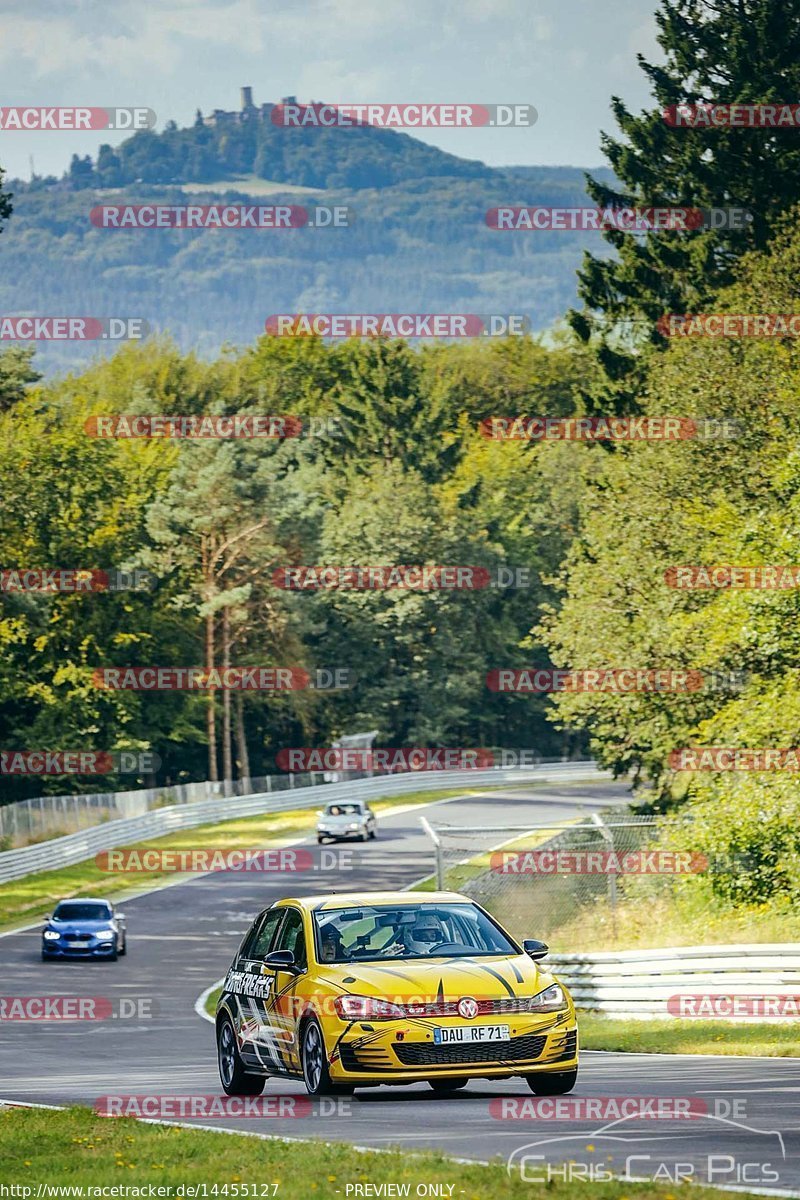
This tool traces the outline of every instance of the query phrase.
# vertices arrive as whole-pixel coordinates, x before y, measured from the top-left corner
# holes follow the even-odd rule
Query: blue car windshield
[[[53,914],[54,919],[63,921],[100,920],[107,920],[111,918],[111,909],[109,905],[104,903],[74,902],[62,902],[56,908]]]

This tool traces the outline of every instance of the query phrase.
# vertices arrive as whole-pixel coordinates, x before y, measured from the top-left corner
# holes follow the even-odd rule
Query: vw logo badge
[[[465,997],[458,1002],[457,1009],[459,1016],[466,1018],[474,1018],[478,1012],[478,1005],[475,999],[469,997]]]

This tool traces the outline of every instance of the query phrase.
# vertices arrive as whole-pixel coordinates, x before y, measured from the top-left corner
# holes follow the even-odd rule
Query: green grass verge
[[[800,1027],[791,1021],[768,1023],[664,1019],[658,1020],[615,1019],[589,1013],[579,1013],[580,1044],[583,1049],[646,1053],[689,1053],[723,1055],[748,1055],[778,1057],[800,1057]]]
[[[681,881],[670,895],[663,884],[661,894],[653,887],[647,890],[646,881],[637,879],[634,883],[634,893],[617,905],[615,926],[609,902],[604,898],[576,909],[573,916],[561,922],[548,939],[554,950],[566,952],[657,948],[675,946],[797,942],[798,938],[797,911],[788,900],[777,898],[769,904],[735,908],[725,905],[712,894],[707,881],[700,879]]]
[[[212,990],[206,999],[205,1006],[204,1005],[206,1012],[213,1016],[215,1015],[217,1002],[222,992],[222,987],[219,987]]]
[[[122,875],[101,870],[92,858],[69,867],[34,874],[0,885],[0,930],[41,918],[59,899],[88,894],[98,897],[114,897],[146,890],[164,881],[176,879],[174,872],[156,871]],[[136,843],[137,849],[184,850],[196,848],[219,848],[225,850],[260,848],[287,841],[314,828],[316,820],[315,810],[310,809],[272,814],[261,814],[175,832],[165,836]],[[371,807],[379,814],[401,806],[423,804],[478,792],[461,788],[440,792],[422,791],[371,801]]]
[[[178,1185],[229,1186],[221,1195],[236,1195],[235,1185],[250,1185],[249,1193],[258,1197],[275,1195],[276,1200],[343,1200],[348,1184],[407,1184],[413,1196],[417,1183],[452,1185],[451,1195],[471,1200],[505,1197],[512,1200],[573,1200],[578,1195],[590,1200],[667,1200],[675,1190],[651,1184],[603,1183],[580,1184],[559,1182],[539,1187],[508,1176],[503,1162],[490,1165],[456,1163],[437,1153],[398,1151],[376,1154],[359,1152],[346,1145],[309,1141],[297,1144],[248,1138],[199,1130],[149,1125],[128,1118],[102,1119],[88,1109],[72,1108],[63,1111],[8,1109],[0,1111],[0,1160],[5,1163],[4,1182],[31,1188],[34,1197],[39,1183],[88,1187],[154,1185],[168,1190],[161,1195],[175,1197]],[[690,1200],[717,1200],[742,1194],[693,1186]],[[260,1133],[269,1120],[250,1122]]]

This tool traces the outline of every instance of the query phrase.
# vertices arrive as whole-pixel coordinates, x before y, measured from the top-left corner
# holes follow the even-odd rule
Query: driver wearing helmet
[[[394,926],[392,935],[381,951],[390,956],[413,955],[423,955],[429,953],[432,946],[446,940],[441,929],[438,919],[422,909],[416,915],[413,925],[407,925],[399,922]]]
[[[333,962],[346,957],[341,934],[331,921],[320,927],[320,961],[325,962]]]
[[[417,914],[415,923],[405,935],[405,940],[408,952],[415,954],[429,954],[432,947],[447,940],[443,932],[439,919],[432,914],[426,912],[423,907]]]

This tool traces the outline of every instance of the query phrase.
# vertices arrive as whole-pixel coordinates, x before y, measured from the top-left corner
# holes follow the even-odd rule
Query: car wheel
[[[369,834],[369,837],[373,840],[375,840],[377,835],[376,829],[373,828]]]
[[[121,947],[118,952],[120,956],[125,956],[127,953],[127,939],[125,938],[123,942]]]
[[[531,1074],[526,1076],[526,1080],[531,1091],[536,1095],[549,1096],[566,1094],[573,1090],[577,1081],[578,1070],[576,1068],[571,1071],[566,1072],[542,1074]]]
[[[365,829],[359,836],[359,840],[362,842],[366,842],[368,840],[369,836],[368,832]]]
[[[330,1076],[324,1039],[320,1025],[316,1018],[311,1017],[303,1027],[301,1035],[301,1064],[306,1091],[311,1095],[353,1094],[353,1087],[333,1083]]]
[[[267,1077],[250,1074],[245,1071],[240,1057],[232,1024],[225,1016],[218,1025],[217,1036],[218,1068],[223,1089],[227,1095],[260,1095],[263,1091]]]
[[[463,1078],[445,1079],[433,1079],[428,1081],[429,1085],[436,1094],[444,1094],[461,1089],[467,1086],[469,1080],[467,1076]]]

